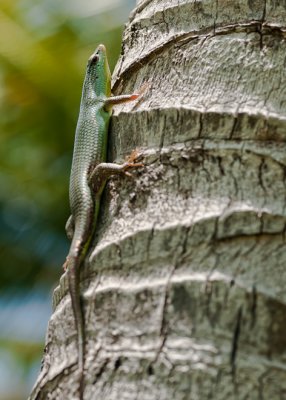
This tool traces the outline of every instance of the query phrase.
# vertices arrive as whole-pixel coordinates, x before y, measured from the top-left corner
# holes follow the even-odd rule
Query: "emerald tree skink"
[[[83,396],[84,362],[84,317],[79,286],[79,270],[94,233],[99,209],[101,195],[107,180],[111,175],[125,173],[129,168],[143,166],[139,163],[135,163],[135,157],[131,157],[128,161],[120,165],[106,162],[108,129],[112,106],[137,99],[139,94],[124,95],[111,97],[111,77],[105,47],[100,44],[88,61],[82,94],[79,116],[76,131],[70,182],[69,196],[70,200],[71,216],[67,222],[66,229],[68,237],[72,240],[69,252],[63,267],[68,270],[68,281],[77,334],[78,350],[78,367],[80,375],[79,394],[79,399],[82,400]]]

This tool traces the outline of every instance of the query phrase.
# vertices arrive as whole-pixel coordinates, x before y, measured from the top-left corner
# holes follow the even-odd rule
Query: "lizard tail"
[[[79,400],[83,399],[84,372],[84,318],[82,308],[82,304],[79,285],[79,273],[81,261],[81,258],[76,255],[69,255],[68,266],[68,282],[72,305],[75,321],[77,334],[78,360],[78,369],[80,374],[79,381]]]

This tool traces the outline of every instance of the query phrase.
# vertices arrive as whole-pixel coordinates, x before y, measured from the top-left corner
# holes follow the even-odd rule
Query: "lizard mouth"
[[[101,44],[97,47],[97,51],[98,51],[106,53],[106,49],[104,45],[102,44]]]

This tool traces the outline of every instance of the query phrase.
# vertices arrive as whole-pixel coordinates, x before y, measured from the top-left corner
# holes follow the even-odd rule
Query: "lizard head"
[[[111,93],[111,76],[107,56],[106,49],[104,45],[100,44],[95,51],[91,56],[88,61],[87,67],[88,73],[89,78],[97,96],[105,96],[109,97]]]

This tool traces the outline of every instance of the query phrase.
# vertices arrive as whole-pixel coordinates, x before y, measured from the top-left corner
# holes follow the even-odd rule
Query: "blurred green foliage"
[[[120,51],[123,23],[127,21],[129,12],[134,6],[136,0],[80,0],[12,0],[0,0],[0,174],[0,325],[3,324],[3,310],[8,309],[7,292],[14,298],[18,290],[22,292],[40,288],[49,292],[58,280],[62,272],[62,267],[69,245],[65,235],[64,226],[69,215],[68,186],[75,128],[77,119],[83,81],[87,59],[99,43],[103,43],[107,46],[111,69],[115,66]],[[0,351],[14,352],[20,364],[31,366],[36,358],[41,354],[42,344],[21,340],[21,332],[17,332],[18,338],[9,337],[6,321],[0,328]],[[2,393],[0,388],[0,399],[9,398]],[[21,294],[16,301],[21,305]]]

